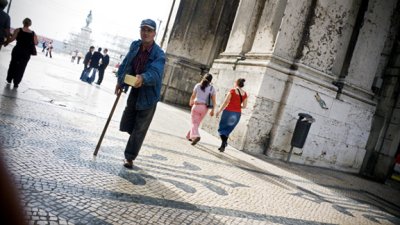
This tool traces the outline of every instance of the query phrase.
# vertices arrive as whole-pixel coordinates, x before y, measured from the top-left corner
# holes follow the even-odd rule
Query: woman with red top
[[[241,115],[241,109],[246,108],[247,104],[247,93],[243,90],[245,79],[239,78],[234,84],[234,88],[230,90],[227,94],[223,103],[216,114],[216,118],[223,111],[219,125],[218,131],[222,141],[220,148],[219,149],[222,153],[225,149],[229,135],[233,130],[238,123],[240,119]]]

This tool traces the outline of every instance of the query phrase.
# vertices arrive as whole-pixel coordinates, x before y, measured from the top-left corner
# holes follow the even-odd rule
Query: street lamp
[[[170,10],[168,18],[166,24],[166,28],[164,29],[163,36],[161,41],[160,46],[163,47],[163,43],[164,43],[167,31],[169,27],[170,21],[172,15],[173,9],[174,9],[176,0],[173,0]]]
[[[9,5],[8,3],[7,14],[9,14],[10,9],[12,1],[13,0],[10,0]]]
[[[157,40],[158,33],[160,29],[162,21],[163,20],[157,19],[159,23],[158,26],[156,33],[155,41],[156,40]]]

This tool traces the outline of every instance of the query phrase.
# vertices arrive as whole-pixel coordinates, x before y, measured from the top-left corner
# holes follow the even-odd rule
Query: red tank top
[[[231,96],[230,101],[225,110],[233,112],[241,112],[241,100],[239,94],[236,94],[236,93],[235,89],[231,89],[230,92]],[[247,97],[247,93],[245,92],[243,96],[242,94],[242,101],[244,101]]]

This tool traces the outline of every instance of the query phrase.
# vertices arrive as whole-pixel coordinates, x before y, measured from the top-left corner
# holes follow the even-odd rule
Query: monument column
[[[69,42],[69,53],[76,50],[77,50],[84,55],[85,55],[91,45],[92,45],[93,41],[91,38],[92,29],[89,27],[91,23],[93,18],[92,13],[92,11],[90,11],[86,18],[86,26],[82,27],[80,33],[72,33]]]

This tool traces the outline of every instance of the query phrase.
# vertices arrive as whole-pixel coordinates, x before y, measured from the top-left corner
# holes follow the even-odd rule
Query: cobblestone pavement
[[[119,122],[126,98],[125,94],[121,99],[97,157],[93,157],[93,152],[115,97],[113,93],[115,79],[112,73],[106,73],[105,83],[101,86],[89,85],[78,80],[83,65],[70,64],[68,57],[55,53],[53,59],[45,58],[42,54],[32,58],[20,87],[16,89],[4,82],[10,56],[10,47],[0,51],[0,91],[2,91],[0,107],[0,143],[5,151],[6,161],[20,192],[29,224],[231,224],[400,224],[400,191],[389,186],[372,182],[353,175],[322,169],[290,164],[249,155],[229,147],[224,154],[218,152],[218,139],[204,132],[198,145],[192,146],[184,138],[189,125],[189,112],[160,103],[141,152],[132,171],[122,167],[124,149],[128,136],[118,131]]]

